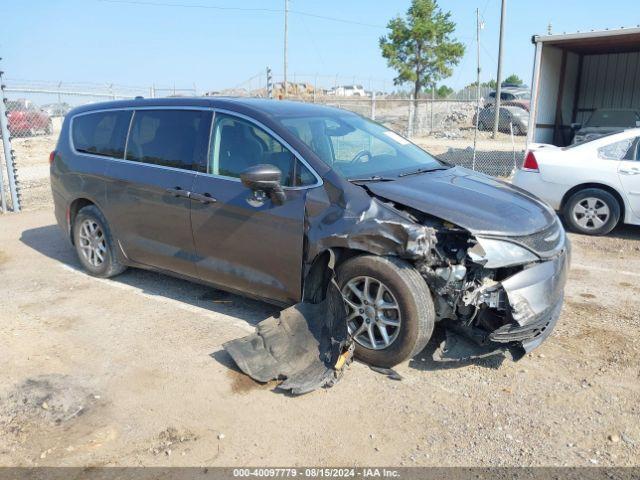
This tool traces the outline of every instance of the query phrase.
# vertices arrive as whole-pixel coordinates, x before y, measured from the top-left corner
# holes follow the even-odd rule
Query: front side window
[[[127,133],[132,112],[121,110],[119,111],[109,111],[86,114],[75,117],[72,124],[72,139],[75,150],[78,152],[123,159]]]
[[[210,123],[211,113],[206,111],[186,110],[153,110],[137,110],[134,115],[127,145],[126,159],[133,161],[150,164],[189,170],[196,170],[206,152]]]
[[[281,185],[290,187],[310,185],[316,182],[315,178],[308,168],[301,163],[287,148],[269,134],[252,123],[233,116],[222,114],[216,114],[213,128],[207,172],[211,174],[237,178],[248,168],[260,164],[268,164],[276,166],[282,173]]]
[[[598,154],[599,158],[603,159],[612,160],[621,160],[625,159],[632,149],[634,139],[632,138],[627,139],[612,143],[608,145],[598,148]]]
[[[442,163],[420,148],[396,133],[376,123],[354,114],[339,112],[316,116],[283,117],[279,119],[281,124],[295,135],[311,149],[321,160],[347,179],[394,175],[417,169],[440,169],[445,167]]]

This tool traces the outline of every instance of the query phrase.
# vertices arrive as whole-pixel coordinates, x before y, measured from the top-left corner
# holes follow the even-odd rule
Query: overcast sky
[[[91,0],[3,0],[0,8],[3,24],[0,30],[0,55],[3,59],[2,66],[8,78],[39,81],[92,82],[139,86],[158,85],[196,86],[200,90],[216,90],[236,86],[270,66],[279,75],[283,69],[283,0],[133,0],[126,2]],[[309,81],[318,73],[321,82],[332,84],[337,74],[339,83],[350,83],[354,79],[367,87],[370,80],[374,88],[391,85],[394,75],[380,55],[377,39],[385,33],[388,20],[406,11],[410,0],[290,0],[289,35],[289,77]],[[635,26],[628,21],[640,21],[638,0],[581,0],[508,0],[504,65],[505,74],[515,73],[530,84],[533,53],[531,35],[545,33],[550,22],[555,33]],[[479,7],[485,27],[481,34],[482,81],[494,78],[496,74],[500,0],[440,0],[441,9],[450,10],[457,25],[456,37],[467,45],[467,53],[450,78],[442,82],[458,89],[475,80],[476,47],[475,42],[475,9]],[[347,23],[309,15],[337,18],[355,23]]]

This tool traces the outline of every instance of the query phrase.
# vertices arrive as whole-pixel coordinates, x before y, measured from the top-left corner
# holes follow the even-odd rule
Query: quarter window
[[[137,162],[189,170],[195,170],[200,163],[206,151],[211,116],[210,112],[187,110],[157,110],[139,110],[135,112],[127,145],[126,159]]]
[[[284,146],[272,136],[252,123],[233,116],[222,114],[216,114],[212,136],[207,172],[216,175],[239,178],[241,173],[250,167],[260,164],[268,164],[276,166],[282,173],[282,186],[301,186],[310,185],[315,182],[315,178],[309,169],[305,166]]]
[[[74,117],[72,125],[72,139],[75,150],[79,152],[92,154],[121,159],[124,157],[125,144],[127,132],[131,116],[131,111],[109,111],[81,115]]]
[[[598,156],[602,159],[616,160],[620,160],[624,159],[630,150],[633,144],[634,139],[630,138],[607,145],[599,148],[598,151]]]

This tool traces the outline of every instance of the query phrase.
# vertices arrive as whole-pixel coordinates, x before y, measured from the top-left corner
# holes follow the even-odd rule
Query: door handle
[[[640,168],[634,167],[628,169],[622,168],[619,169],[619,173],[627,175],[636,175],[640,174]]]
[[[208,193],[201,194],[197,193],[190,193],[190,198],[199,202],[205,204],[215,203],[217,200]]]
[[[175,197],[180,197],[189,198],[190,194],[191,193],[185,190],[180,187],[176,187],[174,188],[167,188],[165,191]]]

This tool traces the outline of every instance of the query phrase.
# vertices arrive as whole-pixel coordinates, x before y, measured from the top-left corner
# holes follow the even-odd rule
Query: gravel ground
[[[112,280],[97,280],[80,272],[74,253],[53,221],[46,160],[53,141],[49,136],[17,140],[15,150],[30,153],[21,157],[25,213],[0,216],[0,276],[5,282],[0,302],[0,359],[0,465],[94,465],[233,465],[542,466],[638,466],[640,460],[640,227],[621,227],[605,239],[572,235],[574,254],[563,313],[555,332],[544,345],[517,363],[489,360],[447,368],[430,360],[434,342],[413,359],[396,368],[404,380],[395,382],[355,362],[337,386],[296,398],[272,392],[274,384],[259,385],[237,371],[220,345],[245,334],[275,310],[271,306],[155,273],[131,270]]]

